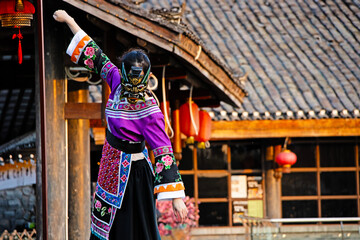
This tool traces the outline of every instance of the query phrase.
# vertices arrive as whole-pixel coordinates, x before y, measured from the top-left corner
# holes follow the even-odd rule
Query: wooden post
[[[282,213],[281,204],[281,178],[275,178],[274,175],[275,172],[274,165],[275,156],[281,151],[281,145],[273,147],[271,146],[266,148],[266,168],[265,179],[266,201],[266,214],[268,218],[281,218],[281,211]]]
[[[37,119],[36,123],[37,137],[37,231],[37,239],[67,239],[67,228],[66,169],[66,128],[64,116],[65,93],[64,68],[64,62],[62,50],[65,49],[64,42],[64,37],[62,25],[56,24],[52,17],[52,13],[59,7],[55,1],[45,0],[47,1],[37,1],[36,50],[35,63],[36,71],[36,99]]]
[[[182,158],[182,148],[181,141],[180,122],[180,109],[179,111],[180,105],[180,101],[175,99],[174,108],[172,111],[172,118],[174,134],[173,143],[173,149],[174,155],[177,161],[180,161]]]
[[[174,133],[173,142],[173,149],[174,155],[179,165],[179,162],[182,158],[182,145],[181,141],[180,120],[180,102],[179,98],[180,94],[180,83],[177,81],[172,81],[171,84],[171,89],[169,98],[171,102],[170,101],[172,112],[172,124]]]
[[[169,101],[166,101],[166,113],[165,110],[165,102],[163,101],[161,102],[160,103],[160,109],[162,112],[164,116],[165,126],[165,131],[168,135],[170,138],[170,131],[169,126],[167,122],[166,117],[170,120],[169,118],[170,108],[169,103],[170,105]]]
[[[68,158],[69,166],[68,170],[69,184],[68,192],[69,206],[69,239],[89,239],[90,235],[90,210],[91,206],[90,199],[91,194],[90,187],[90,144],[89,129],[90,123],[88,119],[72,119],[68,121]],[[87,102],[89,95],[88,89],[80,89],[81,90],[69,91],[68,96],[68,102]],[[88,88],[87,84],[82,84],[84,88]]]

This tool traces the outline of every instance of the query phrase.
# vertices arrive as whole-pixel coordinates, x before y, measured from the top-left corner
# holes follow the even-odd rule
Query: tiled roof
[[[6,89],[0,89],[0,145],[7,142],[12,139],[24,133],[35,130],[35,112],[36,114],[35,105],[35,89],[27,87],[21,88],[16,88],[14,85],[14,88]],[[14,80],[15,84],[19,83]]]
[[[360,104],[360,1],[350,1],[336,0],[332,1],[314,0],[295,0],[291,1],[281,0],[222,0],[186,0],[186,10],[183,19],[189,28],[197,35],[210,51],[228,66],[235,75],[240,69],[249,73],[245,88],[249,95],[236,111],[240,119],[335,118],[359,117]],[[148,0],[138,6],[147,10],[162,8],[168,9],[182,4],[182,0]]]
[[[2,145],[0,145],[0,155],[1,155],[8,152],[13,152],[25,149],[33,149],[35,148],[36,140],[36,131],[31,131],[10,141]]]

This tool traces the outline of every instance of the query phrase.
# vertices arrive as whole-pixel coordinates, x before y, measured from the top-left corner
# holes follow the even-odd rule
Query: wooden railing
[[[36,230],[34,229],[30,232],[29,232],[26,230],[22,231],[24,232],[19,232],[15,230],[12,232],[11,233],[6,230],[0,235],[0,240],[35,240],[36,238]]]

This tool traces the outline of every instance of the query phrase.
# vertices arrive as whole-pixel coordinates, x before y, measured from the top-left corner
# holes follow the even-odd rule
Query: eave
[[[99,18],[108,23],[122,30],[134,35],[143,40],[152,43],[160,48],[172,53],[184,60],[195,68],[202,77],[210,82],[223,93],[223,96],[235,104],[239,106],[246,94],[245,90],[240,86],[227,70],[216,61],[212,55],[202,50],[202,45],[185,34],[161,25],[155,22],[138,15],[134,14],[126,9],[114,5],[104,1],[96,0],[63,0],[75,7]]]
[[[309,119],[305,120],[260,120],[254,121],[250,120],[240,121],[212,121],[212,127],[211,140],[233,140],[242,139],[265,138],[301,137],[339,137],[360,136],[360,119]]]
[[[301,119],[299,120],[255,120],[227,121],[212,121],[212,125],[211,140],[237,140],[244,139],[267,138],[300,137],[339,137],[360,136],[360,119]],[[101,119],[101,103],[66,103],[65,108],[65,119]]]

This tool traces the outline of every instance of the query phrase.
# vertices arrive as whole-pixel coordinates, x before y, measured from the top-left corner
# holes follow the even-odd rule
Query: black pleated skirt
[[[133,161],[131,167],[130,174],[121,209],[117,210],[116,213],[114,222],[110,231],[109,238],[111,240],[161,240],[157,224],[155,202],[155,197],[153,193],[154,189],[154,177],[146,160]],[[96,236],[92,234],[90,240],[99,240]]]

